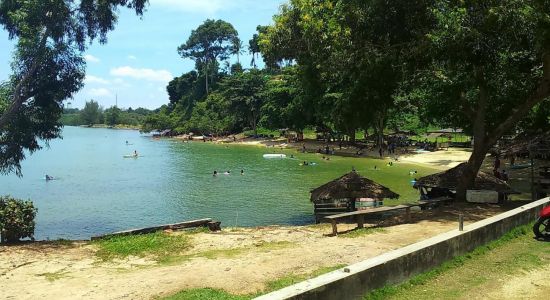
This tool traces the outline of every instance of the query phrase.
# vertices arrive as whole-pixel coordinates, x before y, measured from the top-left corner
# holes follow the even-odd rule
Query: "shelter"
[[[454,198],[457,187],[466,167],[466,163],[462,163],[457,166],[446,171],[423,177],[417,180],[413,187],[420,190],[421,199],[427,200],[442,197],[450,197]],[[474,190],[495,191],[500,194],[499,198],[505,199],[506,195],[517,193],[504,181],[490,174],[480,171],[479,171],[474,184]]]
[[[516,169],[530,168],[530,175],[532,200],[540,199],[550,194],[550,165],[546,162],[550,157],[550,132],[544,132],[533,136],[523,135],[516,137],[509,144],[499,148],[497,153],[504,154],[505,157],[509,157],[511,162],[511,168]],[[526,164],[515,164],[515,157],[520,157],[529,158],[530,162]],[[535,163],[539,164],[537,167]]]
[[[314,204],[315,217],[318,223],[324,216],[365,209],[369,207],[378,207],[385,198],[397,198],[400,196],[388,188],[360,175],[356,171],[352,171],[311,191],[311,200]]]

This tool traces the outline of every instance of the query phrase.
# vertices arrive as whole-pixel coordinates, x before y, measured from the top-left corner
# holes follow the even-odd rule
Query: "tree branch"
[[[41,57],[40,53],[45,46],[49,32],[50,31],[46,30],[41,38],[39,45],[39,53],[28,70],[23,76],[16,86],[13,92],[12,101],[8,108],[4,111],[0,117],[0,129],[7,125],[10,121],[10,119],[14,114],[18,113],[21,107],[26,100],[28,100],[28,96],[24,95],[23,94],[24,85],[29,81],[34,74],[38,67],[41,61]]]
[[[491,142],[496,142],[500,136],[504,135],[508,131],[531,110],[534,106],[550,96],[550,52],[543,53],[543,78],[536,89],[523,103],[520,107],[514,110],[512,114],[493,131],[490,135]]]

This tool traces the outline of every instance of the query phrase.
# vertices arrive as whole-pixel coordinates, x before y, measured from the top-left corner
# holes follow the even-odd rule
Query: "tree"
[[[256,29],[258,33],[253,34],[253,38],[249,40],[249,44],[248,49],[250,54],[252,54],[251,65],[253,68],[257,68],[256,59],[257,61],[257,56],[261,51],[259,43],[260,38],[260,34],[265,33],[267,30],[268,26],[264,26],[258,25]]]
[[[104,111],[104,115],[105,123],[108,125],[113,126],[121,123],[122,111],[116,106],[112,106]]]
[[[238,33],[231,24],[222,20],[212,20],[208,19],[196,29],[192,31],[190,36],[186,42],[178,47],[178,53],[184,58],[189,58],[195,61],[197,70],[205,75],[205,82],[206,94],[209,94],[209,77],[213,71],[217,71],[217,64],[218,60],[225,61],[235,50],[235,42],[238,38]]]
[[[102,112],[98,102],[97,102],[93,100],[89,100],[91,101],[85,103],[85,106],[82,111],[81,114],[82,123],[87,125],[91,125],[100,123],[101,116]]]
[[[251,70],[248,72],[238,73],[223,80],[220,87],[222,96],[226,98],[230,105],[232,113],[233,114],[239,117],[253,130],[255,135],[257,134],[257,126],[261,116],[261,108],[265,101],[264,89],[267,81],[267,77],[262,71],[256,70]]]
[[[284,61],[296,61],[306,96],[311,98],[314,105],[317,122],[323,127],[330,126],[347,134],[353,142],[357,128],[375,127],[379,137],[378,143],[381,144],[388,113],[395,105],[395,98],[404,74],[406,60],[424,32],[417,30],[428,21],[428,1],[421,0],[407,1],[368,1],[352,0],[344,1],[324,0],[320,1],[292,0],[289,4],[282,7],[280,14],[274,17],[275,24],[261,34],[259,44],[264,58],[269,64],[280,63]]]
[[[296,67],[288,67],[281,70],[281,72],[270,77],[267,83],[263,94],[265,98],[265,102],[261,109],[261,115],[260,124],[265,127],[274,129],[287,128],[298,132],[302,132],[306,126],[311,123],[312,117],[312,110],[307,108],[312,106],[306,102],[307,98],[303,96],[300,79],[298,75],[298,71]]]
[[[107,33],[114,28],[117,18],[117,10],[120,5],[135,10],[136,14],[141,15],[147,0],[110,0],[100,1],[86,0],[78,1],[56,0],[8,0],[0,2],[0,23],[8,33],[9,38],[16,41],[12,65],[12,74],[9,80],[1,84],[0,115],[0,173],[8,173],[14,171],[20,176],[21,172],[20,162],[25,158],[25,149],[31,153],[41,148],[38,140],[49,140],[59,137],[61,125],[59,119],[62,113],[62,101],[70,97],[83,86],[85,64],[82,54],[87,44],[98,38],[101,44],[107,42]]]
[[[231,54],[236,55],[237,57],[237,64],[240,65],[240,54],[244,53],[243,52],[243,48],[244,44],[243,43],[238,36],[234,36],[232,40],[231,42],[232,42]]]
[[[438,1],[433,11],[437,23],[428,35],[429,40],[427,47],[432,59],[430,67],[418,76],[419,85],[425,90],[426,102],[424,106],[429,115],[445,121],[450,125],[462,126],[474,135],[474,148],[457,191],[457,199],[465,200],[466,189],[473,187],[474,180],[487,153],[503,135],[511,131],[521,119],[536,105],[550,97],[550,6],[547,1],[537,0],[488,1]]]

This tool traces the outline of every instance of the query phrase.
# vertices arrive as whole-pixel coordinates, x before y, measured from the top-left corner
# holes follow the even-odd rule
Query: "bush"
[[[9,243],[16,242],[23,238],[30,238],[34,240],[35,218],[37,210],[31,201],[25,201],[18,199],[12,198],[9,196],[0,196],[0,242],[4,243],[5,242]]]

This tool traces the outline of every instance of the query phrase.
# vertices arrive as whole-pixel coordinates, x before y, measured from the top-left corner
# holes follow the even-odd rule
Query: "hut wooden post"
[[[356,216],[358,227],[359,229],[364,228],[364,215],[358,215]]]

